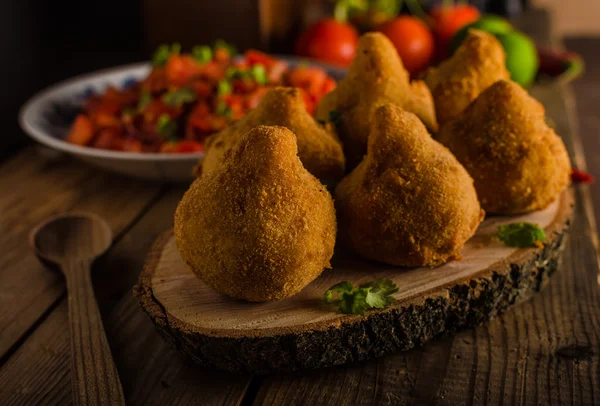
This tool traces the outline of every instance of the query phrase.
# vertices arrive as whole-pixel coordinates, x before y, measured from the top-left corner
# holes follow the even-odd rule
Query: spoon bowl
[[[93,214],[87,213],[69,213],[48,219],[33,229],[30,235],[30,243],[38,257],[56,264],[60,264],[66,260],[78,261],[85,260],[93,260],[104,253],[110,247],[112,240],[112,232],[109,225],[101,218]]]

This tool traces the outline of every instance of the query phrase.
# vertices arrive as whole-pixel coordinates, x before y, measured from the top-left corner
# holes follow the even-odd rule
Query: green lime
[[[514,31],[502,34],[497,34],[496,36],[502,45],[506,53],[506,66],[511,75],[511,79],[524,87],[530,84],[533,80],[538,70],[539,65],[538,54],[534,43],[529,37],[522,33]]]
[[[471,28],[479,29],[486,32],[496,35],[511,32],[513,29],[512,25],[504,18],[494,15],[484,15],[478,20],[460,29],[452,38],[450,45],[450,50],[453,54],[467,35],[468,30]]]

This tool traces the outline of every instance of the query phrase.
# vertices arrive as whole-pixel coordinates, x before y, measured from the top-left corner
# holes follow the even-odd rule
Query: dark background
[[[2,56],[0,67],[0,76],[3,80],[4,88],[0,94],[0,127],[2,131],[0,149],[0,160],[6,157],[25,144],[27,139],[18,126],[17,117],[20,106],[37,91],[57,81],[96,69],[144,59],[146,55],[143,41],[144,35],[140,1],[121,1],[115,0],[93,1],[53,1],[12,0],[0,2],[0,52]]]

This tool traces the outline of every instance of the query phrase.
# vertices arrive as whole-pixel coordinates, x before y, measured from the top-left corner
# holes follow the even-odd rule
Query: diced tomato
[[[180,141],[176,146],[174,152],[181,153],[201,152],[204,151],[204,147],[201,143],[193,141],[187,140],[183,140],[185,141]]]
[[[204,99],[208,98],[211,94],[213,90],[213,86],[208,82],[204,80],[195,80],[191,85],[191,86],[194,90],[198,99]]]
[[[311,95],[316,97],[320,97],[325,82],[327,78],[327,74],[320,68],[298,67],[290,71],[288,78],[290,85],[304,89]]]
[[[246,110],[244,107],[244,100],[242,95],[236,94],[231,94],[224,97],[223,99],[227,104],[232,112],[232,119],[238,119],[244,116]]]
[[[225,70],[223,66],[217,63],[218,62],[211,61],[200,66],[198,75],[202,78],[206,79],[212,82],[216,82],[223,78],[225,74]]]
[[[121,122],[118,116],[105,113],[106,112],[99,112],[91,116],[94,123],[97,127],[120,127]]]
[[[322,92],[319,97],[321,97],[332,91],[337,87],[337,82],[336,84],[335,80],[330,77],[327,77],[323,84]]]
[[[84,146],[89,144],[92,139],[94,135],[94,126],[90,119],[86,116],[80,113],[76,118],[66,139],[69,142],[77,145]]]
[[[238,69],[241,70],[247,70],[250,66],[247,60],[245,59],[241,59],[233,61],[233,66]]]
[[[142,83],[142,88],[148,90],[153,93],[158,92],[165,90],[168,86],[168,81],[163,67],[156,67],[152,69],[149,75]]]
[[[258,85],[254,80],[248,79],[236,79],[232,81],[232,86],[234,94],[235,93],[250,93],[255,90],[258,86]]]
[[[83,109],[91,116],[99,114],[111,115],[115,115],[121,110],[122,106],[118,101],[107,98],[96,98],[88,101]]]
[[[312,97],[311,96],[305,89],[301,88],[300,87],[300,91],[307,110],[309,114],[313,115],[316,109],[316,104]]]
[[[249,109],[254,109],[259,103],[262,98],[270,89],[271,88],[265,87],[261,87],[257,89],[246,97],[246,108]]]
[[[278,84],[282,82],[283,76],[288,68],[288,64],[283,61],[275,61],[269,68],[268,75],[268,79],[270,83],[274,84]]]
[[[177,144],[179,143],[175,142],[166,142],[162,144],[159,151],[161,152],[168,153],[172,153],[176,152]]]
[[[166,77],[169,83],[176,86],[182,86],[190,82],[190,80],[200,74],[200,69],[199,65],[191,56],[174,54],[169,57],[165,66],[165,71]]]
[[[231,57],[231,56],[228,50],[223,48],[216,48],[214,52],[214,60],[221,63],[225,63],[229,61]]]
[[[97,136],[93,143],[94,148],[107,149],[111,149],[113,145],[114,140],[119,138],[119,132],[112,128],[104,128],[99,131]]]
[[[144,120],[147,122],[153,123],[157,120],[159,116],[163,114],[167,114],[173,118],[177,117],[181,113],[181,108],[173,108],[168,106],[160,99],[154,99],[144,108],[143,113]]]
[[[187,125],[188,129],[186,135],[190,139],[194,133],[192,129],[196,129],[202,132],[206,133],[210,132],[211,126],[210,121],[210,117],[211,113],[209,105],[205,102],[198,104],[191,113],[188,119]]]
[[[133,152],[142,152],[142,143],[138,140],[136,140],[131,138],[127,138],[123,140],[123,149],[124,151]]]
[[[262,52],[252,49],[245,52],[245,58],[251,66],[257,64],[261,64],[268,68],[278,61],[276,59]]]

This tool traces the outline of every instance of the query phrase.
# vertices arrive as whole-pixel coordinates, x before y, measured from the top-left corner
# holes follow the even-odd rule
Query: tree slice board
[[[438,336],[485,322],[515,304],[528,298],[543,287],[549,276],[556,270],[560,251],[564,244],[572,212],[573,198],[570,189],[546,209],[520,216],[487,218],[480,226],[476,234],[464,247],[461,259],[436,268],[406,269],[362,260],[349,254],[337,253],[332,262],[332,267],[295,296],[277,302],[251,303],[232,299],[213,290],[197,279],[184,263],[177,251],[172,230],[163,233],[157,240],[148,257],[146,266],[134,291],[143,309],[150,317],[161,334],[186,356],[203,365],[231,371],[261,373],[323,367],[363,360],[413,348]],[[363,316],[339,314],[322,300],[324,292],[335,283],[345,280],[358,284],[380,278],[392,279],[400,289],[394,296],[395,302],[385,309],[368,311]],[[543,247],[522,249],[507,247],[492,238],[499,225],[526,220],[545,228],[547,239]]]

